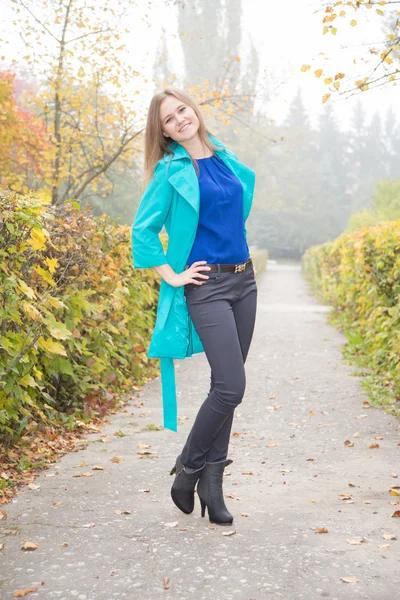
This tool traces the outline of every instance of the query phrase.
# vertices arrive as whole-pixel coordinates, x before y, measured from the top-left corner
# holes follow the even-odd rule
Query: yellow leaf
[[[237,62],[240,62],[241,60],[239,56],[236,56],[235,59]]]
[[[42,191],[35,192],[34,197],[34,198],[39,200],[41,204],[47,205],[51,203],[51,195],[46,190],[42,190]]]
[[[337,28],[333,27],[332,27],[331,31],[332,35],[336,35],[337,31]]]
[[[36,250],[40,250],[45,246],[46,242],[46,237],[45,232],[41,229],[37,228],[33,228],[31,232],[31,237],[28,241],[29,244]]]
[[[28,298],[33,299],[36,297],[35,291],[22,280],[18,278],[18,286],[19,288]]]
[[[326,78],[324,81],[325,84],[328,85],[331,83],[332,83],[332,78]]]
[[[353,26],[353,27],[357,25],[357,21],[353,19],[350,21],[350,25]]]
[[[57,258],[49,258],[47,257],[45,261],[49,269],[50,273],[54,273],[54,272],[59,265],[58,260]]]
[[[67,356],[67,354],[64,348],[61,344],[50,339],[46,339],[41,336],[38,341],[39,341],[39,345],[47,352],[53,354],[61,355],[63,356]]]
[[[341,17],[344,17],[346,14],[347,13],[343,10],[342,9],[339,13],[340,18]]]
[[[301,68],[301,71],[304,72],[305,72],[311,69],[310,65],[307,65],[303,64]]]
[[[327,34],[329,30],[329,27],[328,26],[324,26],[323,31],[323,35]]]
[[[33,268],[46,282],[52,286],[55,286],[56,284],[49,272],[42,268],[42,267],[38,265]]]
[[[332,95],[330,94],[325,94],[322,99],[322,103],[326,103],[329,98]]]
[[[72,333],[66,328],[66,326],[61,323],[58,322],[56,326],[52,327],[49,327],[49,332],[52,337],[57,339],[64,340],[72,337]]]
[[[340,72],[336,74],[335,77],[335,81],[339,79],[343,79],[345,75],[344,73],[340,73]]]
[[[318,70],[314,71],[315,76],[319,78],[319,76],[320,78],[323,72],[323,69],[316,69]]]
[[[376,9],[376,13],[381,16],[384,16],[384,11],[383,11],[380,9]]]
[[[33,319],[31,320],[36,320],[41,314],[39,310],[34,306],[28,302],[24,302],[22,306],[24,311]]]
[[[336,81],[336,83],[335,81],[333,85],[337,91],[338,89],[339,91],[340,85],[340,81]]]
[[[47,298],[47,302],[55,308],[66,308],[66,305],[61,301],[56,298],[52,297]]]

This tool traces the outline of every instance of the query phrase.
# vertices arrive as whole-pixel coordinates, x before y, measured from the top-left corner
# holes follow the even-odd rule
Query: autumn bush
[[[157,362],[147,357],[146,349],[154,324],[159,281],[157,274],[151,269],[139,272],[132,269],[129,227],[117,225],[107,216],[93,217],[89,210],[81,210],[77,203],[68,203],[60,208],[50,207],[48,200],[39,194],[22,196],[0,191],[0,440],[5,446],[22,434],[27,423],[51,421],[57,413],[83,410],[86,403],[100,402],[108,393],[126,390],[135,382],[140,382],[153,375],[158,367]]]
[[[302,260],[302,265],[304,272],[318,296],[333,306],[331,322],[341,328],[348,338],[347,352],[348,358],[362,367],[368,375],[365,383],[371,391],[375,390],[377,399],[387,399],[391,405],[400,400],[400,221],[387,221],[379,226],[362,228],[350,234],[344,234],[334,241],[310,248],[305,253]]]

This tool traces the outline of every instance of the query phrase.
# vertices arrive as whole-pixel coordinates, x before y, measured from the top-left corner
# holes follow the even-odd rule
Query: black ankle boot
[[[189,514],[194,510],[194,497],[196,484],[200,477],[203,467],[196,469],[189,468],[184,466],[181,461],[181,455],[179,455],[176,460],[176,465],[171,469],[170,475],[176,474],[171,490],[171,497],[176,506],[184,513]]]
[[[200,475],[200,479],[197,488],[198,493],[201,505],[201,516],[205,517],[205,508],[207,507],[210,522],[222,525],[231,525],[233,521],[233,516],[228,510],[225,505],[222,487],[224,468],[233,462],[230,458],[219,462],[207,462]]]

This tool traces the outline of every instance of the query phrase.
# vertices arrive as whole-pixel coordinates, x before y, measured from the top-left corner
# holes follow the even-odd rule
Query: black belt
[[[232,272],[236,273],[244,271],[248,268],[252,267],[252,259],[250,258],[243,263],[233,264],[219,264],[220,272]],[[207,264],[203,267],[210,267],[209,272],[218,272],[218,264]]]

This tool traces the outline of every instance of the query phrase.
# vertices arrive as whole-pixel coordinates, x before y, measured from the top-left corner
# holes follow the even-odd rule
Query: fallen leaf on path
[[[24,590],[18,590],[14,591],[13,595],[14,596],[12,597],[19,598],[23,597],[32,592],[36,592],[38,588],[36,587],[31,587]]]
[[[369,448],[373,449],[374,448],[378,448],[380,447],[378,443],[371,443],[370,445],[369,443]]]
[[[151,448],[151,445],[143,444],[143,443],[139,441],[137,444],[137,447],[145,449]]]
[[[272,442],[268,442],[267,447],[273,448],[271,447],[276,447],[277,444],[276,444]]]
[[[363,401],[363,408],[367,408],[366,409],[370,408],[370,405],[368,401]]]
[[[95,523],[90,523],[82,525],[83,528],[91,528],[95,527]]]
[[[68,547],[68,543],[62,543],[62,547]]]
[[[315,461],[315,458],[311,458],[313,457],[306,459],[308,461]]]
[[[0,544],[0,551],[4,549],[5,548],[5,544],[1,543],[3,544]]]
[[[383,538],[387,540],[395,540],[397,539],[396,535],[387,533],[385,533],[384,535],[383,533]]]
[[[74,478],[79,477],[91,477],[95,474],[91,472],[85,472],[83,473],[78,473],[73,475]]]
[[[352,545],[361,545],[363,543],[367,542],[367,539],[365,538],[362,538],[358,539],[354,539],[346,540],[346,542]]]
[[[147,489],[139,489],[139,492],[148,493],[152,490],[149,488],[145,488]]]
[[[359,432],[355,432],[353,435],[354,438],[359,438]]]
[[[7,519],[7,515],[6,511],[2,510],[0,510],[0,520]]]
[[[208,525],[208,529],[213,530],[215,529],[215,526],[213,525]]]
[[[138,449],[137,454],[142,455],[150,455],[153,453],[147,450],[139,450]]]
[[[394,496],[400,496],[400,489],[397,489],[393,488],[391,489],[390,489],[389,493]]]
[[[242,472],[242,475],[252,475],[255,473],[251,472]]]
[[[348,447],[352,447],[354,446],[354,442],[353,442],[349,440],[345,440],[344,445]]]
[[[40,544],[27,541],[25,541],[21,547],[21,549],[27,551],[31,551],[35,550],[40,546],[38,545]]]
[[[29,483],[27,487],[30,489],[35,490],[36,490],[40,488],[40,484]]]
[[[358,581],[360,581],[357,577],[353,576],[344,576],[346,577],[341,577],[340,580],[347,583],[355,583]]]
[[[350,486],[348,487],[356,487],[356,484],[351,483],[347,484]]]
[[[232,492],[224,495],[226,496],[225,497],[232,499],[235,499],[240,500],[240,499],[237,495],[236,493]]]
[[[372,503],[368,500],[361,499],[361,503],[367,504],[371,504]]]
[[[130,510],[121,510],[117,509],[113,511],[115,512],[114,513],[119,515],[124,514],[130,514],[133,512]]]
[[[114,567],[114,569],[112,569],[109,571],[110,575],[114,575],[118,572],[117,571]]]
[[[400,517],[400,510],[398,510],[394,512],[391,516],[392,517]]]
[[[250,514],[245,512],[241,512],[241,516],[246,517],[252,516]]]
[[[176,522],[172,522],[164,523],[165,526],[168,527],[172,528],[178,525],[178,521],[174,521]]]
[[[379,435],[374,437],[376,438],[374,439],[379,440],[383,440],[383,437]]]
[[[391,548],[391,544],[377,544],[377,547],[380,548],[390,549]]]
[[[94,465],[92,468],[92,470],[104,470],[104,466],[102,465]]]
[[[52,503],[54,506],[60,506],[62,503],[62,501],[56,501]]]
[[[396,478],[398,477],[398,474],[391,472],[389,473],[391,477]]]
[[[116,463],[120,463],[123,457],[121,456],[116,456],[111,459],[111,462]]]
[[[287,473],[292,471],[292,469],[288,469],[282,468],[278,470],[280,470],[282,473]]]
[[[225,536],[231,536],[236,534],[236,530],[231,530],[233,531],[223,532],[222,535]]]
[[[84,461],[79,465],[75,465],[74,468],[79,468],[84,467],[88,464],[86,463],[88,462]]]
[[[340,498],[342,500],[348,500],[352,499],[352,494],[347,493],[343,493],[339,495],[338,494],[338,498]]]
[[[164,590],[169,590],[170,588],[169,579],[170,578],[166,577],[164,579]]]
[[[240,433],[238,432],[234,432],[232,435],[232,437],[240,437]]]
[[[328,533],[328,529],[325,527],[319,527],[315,529],[314,533],[318,534],[323,533]]]
[[[359,415],[354,417],[356,418],[354,419],[358,419],[359,420],[367,417],[367,415]]]

